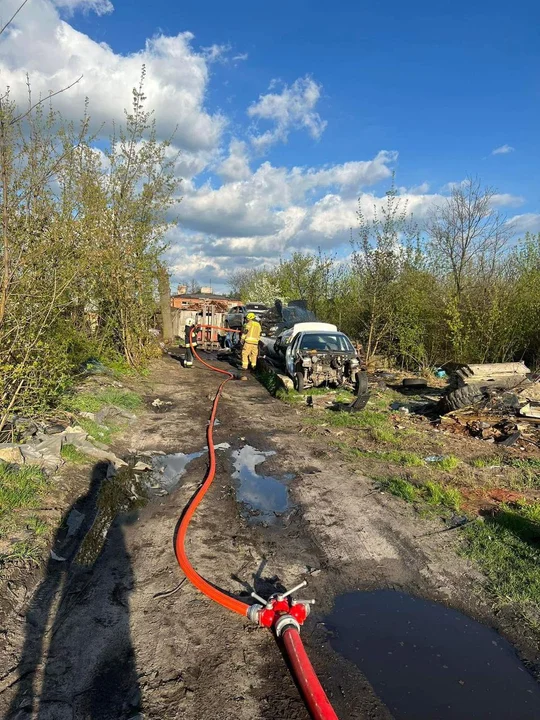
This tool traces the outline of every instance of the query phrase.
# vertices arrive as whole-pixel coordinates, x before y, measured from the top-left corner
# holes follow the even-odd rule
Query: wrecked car
[[[338,331],[336,325],[316,322],[301,322],[282,332],[273,342],[265,338],[264,347],[265,351],[270,358],[284,366],[288,375],[292,378],[296,390],[301,393],[305,388],[322,386],[345,387],[352,390],[357,394],[367,393],[367,377],[361,366],[360,360],[352,343],[346,335]]]
[[[275,338],[285,330],[292,328],[297,323],[311,321],[315,321],[316,317],[312,312],[308,310],[304,301],[291,301],[288,305],[284,306],[281,301],[276,300],[274,306],[260,316],[259,321],[261,323],[263,336]]]

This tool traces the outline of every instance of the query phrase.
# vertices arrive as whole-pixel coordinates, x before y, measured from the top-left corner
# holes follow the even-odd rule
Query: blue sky
[[[231,268],[271,262],[293,250],[320,247],[342,254],[347,253],[347,228],[354,223],[355,198],[363,191],[375,202],[383,195],[393,169],[412,210],[420,218],[445,195],[447,184],[475,174],[498,189],[500,210],[517,218],[516,231],[540,230],[540,149],[538,138],[540,99],[540,9],[536,2],[404,2],[369,3],[344,0],[333,5],[320,1],[257,3],[249,2],[155,2],[90,0],[29,0],[33,8],[19,23],[24,35],[44,33],[28,16],[31,11],[37,24],[62,30],[63,53],[44,70],[42,59],[26,57],[19,37],[0,42],[0,57],[10,81],[27,68],[37,84],[58,81],[69,71],[84,71],[86,90],[99,118],[107,121],[119,113],[110,96],[117,94],[119,103],[136,81],[137,68],[144,60],[148,67],[147,93],[164,133],[177,117],[182,121],[176,146],[189,162],[177,170],[185,178],[179,225],[171,234],[171,261],[176,279],[196,277],[222,287]],[[116,86],[104,87],[103,74],[115,77]]]

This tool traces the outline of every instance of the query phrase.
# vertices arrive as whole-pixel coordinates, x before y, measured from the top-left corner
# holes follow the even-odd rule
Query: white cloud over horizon
[[[105,123],[106,134],[113,121],[121,121],[131,102],[132,88],[138,84],[142,64],[146,65],[145,93],[148,107],[154,109],[159,137],[167,138],[175,131],[171,155],[180,152],[174,169],[183,180],[181,187],[182,200],[173,210],[181,225],[170,230],[168,257],[176,281],[196,278],[198,282],[223,287],[233,267],[254,267],[274,263],[293,250],[326,250],[347,253],[351,227],[356,226],[357,196],[362,193],[366,217],[385,201],[384,190],[375,191],[377,184],[390,181],[399,156],[396,150],[379,150],[366,158],[315,166],[278,166],[259,157],[278,143],[287,143],[297,131],[317,142],[328,128],[318,109],[324,88],[307,74],[288,84],[276,81],[243,111],[248,119],[242,128],[221,112],[209,110],[208,94],[213,70],[219,63],[232,73],[237,63],[247,61],[247,53],[234,53],[228,44],[197,49],[191,32],[152,36],[139,51],[122,54],[74,29],[63,17],[77,11],[105,14],[114,10],[109,0],[32,0],[32,12],[20,12],[12,26],[0,38],[0,83],[10,86],[13,99],[26,103],[26,71],[30,77],[35,98],[66,86],[82,74],[82,80],[71,90],[56,97],[53,105],[66,117],[77,121],[82,115],[86,95],[90,98],[90,111],[96,128]],[[399,188],[400,197],[417,219],[422,220],[433,206],[445,200],[425,182],[418,185]],[[540,215],[525,213],[508,220],[519,231],[540,227]],[[505,192],[494,197],[494,204],[501,207],[519,207],[524,199]],[[2,13],[6,20],[18,6],[17,0],[3,0]],[[511,152],[500,148],[494,154]]]
[[[507,221],[507,223],[512,229],[516,236],[524,235],[526,233],[540,233],[540,213],[534,213],[526,213],[514,216]]]

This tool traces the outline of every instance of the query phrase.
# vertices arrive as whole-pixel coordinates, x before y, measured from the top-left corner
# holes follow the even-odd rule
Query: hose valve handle
[[[284,593],[281,594],[277,597],[281,600],[291,595],[298,590],[308,585],[307,581],[304,580],[296,586],[289,590]]]
[[[269,604],[269,602],[260,596],[255,592],[251,592],[251,596],[264,606],[262,607],[267,607]]]

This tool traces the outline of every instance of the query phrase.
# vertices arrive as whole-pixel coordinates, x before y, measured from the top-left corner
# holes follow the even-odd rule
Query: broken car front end
[[[302,392],[303,388],[324,386],[346,387],[357,393],[359,381],[360,362],[354,353],[318,352],[314,350],[298,351],[295,360],[295,374],[294,378],[296,389]]]

